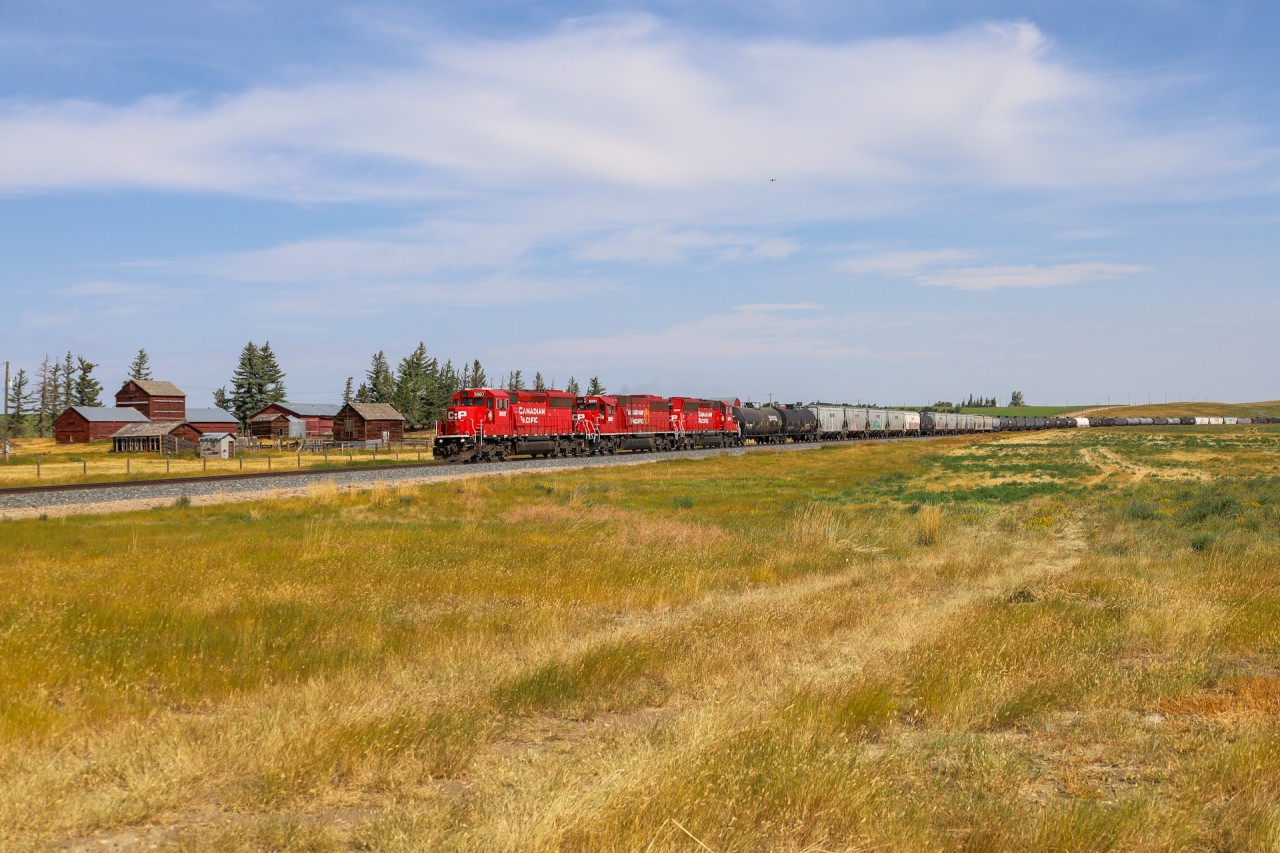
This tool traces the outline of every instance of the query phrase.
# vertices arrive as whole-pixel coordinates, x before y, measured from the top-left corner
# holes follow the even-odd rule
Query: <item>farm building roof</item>
[[[250,423],[261,423],[274,421],[280,418],[284,418],[290,422],[301,422],[302,419],[289,414],[280,413],[271,413],[259,414],[250,418]]]
[[[211,432],[209,433],[203,433],[200,437],[200,441],[205,442],[214,442],[222,440],[229,437],[233,437],[233,433],[223,432]]]
[[[280,401],[275,404],[301,417],[333,417],[341,410],[342,404],[293,403],[286,401]]]
[[[184,392],[171,382],[155,380],[134,379],[132,380],[127,380],[125,384],[134,383],[142,390],[148,394],[154,396],[186,396]]]
[[[366,403],[352,402],[347,405],[359,414],[366,420],[399,420],[403,422],[404,418],[392,405],[385,403]]]
[[[188,408],[186,412],[187,421],[195,423],[218,423],[237,424],[238,422],[234,415],[220,408]]]
[[[111,436],[113,438],[159,436],[167,435],[182,424],[171,422],[147,422],[143,423],[135,423],[127,424]]]
[[[78,406],[72,406],[71,408],[91,422],[99,423],[120,422],[130,422],[141,423],[148,422],[147,417],[140,411],[132,407]]]

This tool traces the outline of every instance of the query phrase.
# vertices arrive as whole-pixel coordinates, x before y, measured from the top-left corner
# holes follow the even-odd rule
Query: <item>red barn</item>
[[[78,443],[109,439],[126,424],[148,422],[147,418],[134,407],[101,407],[73,406],[65,410],[54,422],[54,434],[56,442],[61,444]]]
[[[303,421],[306,425],[306,438],[333,435],[335,418],[342,407],[340,404],[323,404],[291,403],[287,401],[279,401],[270,404],[251,415],[250,422],[257,421],[261,416],[274,415],[284,415],[291,416]],[[268,423],[265,419],[259,423]]]
[[[404,438],[404,418],[390,404],[380,403],[359,403],[353,402],[342,406],[334,420],[334,431],[333,436],[335,441],[369,441],[402,442]]]
[[[239,430],[239,424],[234,415],[218,408],[196,408],[187,410],[186,422],[196,429],[200,434],[217,433],[228,433],[235,435]]]
[[[140,380],[127,380],[116,396],[117,407],[131,407],[141,412],[151,421],[174,421],[181,422],[187,420],[186,409],[186,395],[174,384],[166,381]]]

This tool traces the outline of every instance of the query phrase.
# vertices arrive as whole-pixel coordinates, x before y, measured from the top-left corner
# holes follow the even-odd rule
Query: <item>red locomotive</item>
[[[686,397],[665,398],[652,395],[593,395],[576,397],[559,390],[507,390],[483,388],[462,390],[455,394],[442,422],[438,423],[434,448],[435,458],[456,461],[500,460],[512,455],[557,457],[612,453],[622,450],[643,451],[690,449],[697,447],[742,445],[743,436],[733,412],[738,401],[705,400]]]

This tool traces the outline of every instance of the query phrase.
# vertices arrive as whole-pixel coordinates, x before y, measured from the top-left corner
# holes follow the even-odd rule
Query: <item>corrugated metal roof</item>
[[[200,441],[220,441],[230,437],[234,437],[232,433],[222,432],[211,432],[209,433],[203,433],[200,437]]]
[[[342,404],[293,403],[286,401],[280,401],[276,405],[285,408],[299,416],[306,417],[333,417],[341,410]]]
[[[234,415],[220,408],[187,408],[186,413],[187,422],[220,423],[234,424],[238,422]]]
[[[167,435],[182,424],[171,422],[158,423],[152,422],[127,424],[111,436],[113,438],[159,436]]]
[[[131,382],[135,384],[146,393],[153,396],[187,396],[176,385],[168,381],[152,380],[126,380],[125,386]]]
[[[404,420],[403,416],[389,404],[383,403],[363,403],[353,402],[348,405],[366,420]]]
[[[145,415],[135,408],[127,407],[106,407],[72,406],[71,408],[91,422],[98,423],[108,422],[139,423],[149,422]]]

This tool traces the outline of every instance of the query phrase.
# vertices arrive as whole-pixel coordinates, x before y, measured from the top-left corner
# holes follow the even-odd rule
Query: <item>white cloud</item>
[[[984,291],[1008,288],[1047,288],[1088,282],[1120,279],[1147,271],[1145,267],[1121,264],[1090,262],[1062,264],[1048,266],[1034,265],[984,266],[953,269],[922,275],[919,280],[922,285]]]
[[[782,260],[799,250],[799,244],[789,239],[749,234],[717,233],[695,230],[675,231],[660,227],[646,226],[621,231],[596,240],[587,239],[579,243],[573,254],[576,259],[587,262],[632,262],[654,264],[673,264],[685,261],[692,255],[709,255],[726,261],[755,260]]]
[[[1088,282],[1120,279],[1148,271],[1144,266],[1092,261],[1043,265],[1031,264],[1017,265],[977,264],[981,254],[972,250],[940,249],[936,250],[907,250],[879,252],[843,260],[836,265],[839,270],[857,275],[880,275],[911,281],[920,285],[982,291],[1012,288],[1047,288]]]
[[[678,207],[718,205],[741,213],[745,203],[760,217],[809,209],[816,195],[828,206],[866,201],[857,191],[918,186],[1039,187],[1142,187],[1157,193],[1168,181],[1185,186],[1258,164],[1234,133],[1217,125],[1147,128],[1134,119],[1124,86],[1067,66],[1038,28],[1026,23],[967,29],[943,36],[828,43],[696,37],[643,17],[581,21],[545,35],[500,41],[424,42],[422,65],[286,87],[258,88],[205,101],[165,92],[123,107],[75,101],[0,104],[0,191],[20,192],[62,188],[126,187],[235,193],[295,199],[408,197],[453,200],[516,190],[559,196],[599,192],[616,204],[619,191],[662,196]]]

